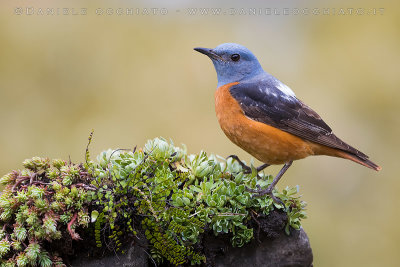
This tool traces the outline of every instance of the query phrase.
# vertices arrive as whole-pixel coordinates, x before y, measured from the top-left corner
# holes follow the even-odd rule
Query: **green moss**
[[[206,231],[217,235],[224,235],[230,238],[232,246],[240,247],[254,239],[254,231],[251,227],[252,213],[268,215],[272,210],[284,210],[288,216],[288,222],[285,230],[289,234],[290,228],[299,229],[301,220],[305,218],[304,208],[305,204],[297,196],[297,188],[286,188],[281,191],[274,190],[274,195],[283,201],[284,206],[274,203],[269,196],[255,197],[246,189],[266,188],[272,182],[272,177],[261,173],[244,174],[240,165],[231,159],[226,160],[203,152],[196,155],[188,155],[185,148],[176,147],[163,139],[157,138],[147,142],[143,148],[134,151],[120,150],[108,150],[101,153],[95,162],[91,160],[88,147],[86,151],[85,162],[81,164],[74,164],[58,159],[52,160],[36,157],[22,162],[26,169],[12,172],[0,178],[0,183],[7,185],[0,196],[0,266],[28,266],[32,265],[49,266],[62,263],[56,251],[46,250],[48,243],[66,237],[69,241],[93,243],[99,250],[119,250],[140,232],[144,233],[149,242],[151,255],[158,262],[167,261],[174,265],[187,264],[199,264],[207,260],[202,250],[202,238]]]

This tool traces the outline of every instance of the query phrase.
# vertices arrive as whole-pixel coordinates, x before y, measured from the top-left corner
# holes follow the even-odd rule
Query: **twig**
[[[187,217],[190,218],[198,214],[200,211],[197,212]]]
[[[257,240],[260,244],[261,243],[260,238],[259,240],[261,226],[260,225],[259,221],[256,219],[253,213],[258,214],[256,213],[252,210],[251,209],[250,214],[251,216],[257,224],[258,225],[257,234]]]
[[[215,215],[220,216],[236,216],[234,215],[246,216],[246,214],[238,213],[232,213],[227,212],[223,213],[219,213]]]
[[[76,213],[75,213],[71,220],[68,224],[67,227],[68,231],[71,236],[72,239],[75,240],[82,240],[79,235],[80,234],[78,234],[71,228],[72,226],[75,222],[77,218],[78,214]]]
[[[24,176],[22,177],[21,177],[18,179],[17,180],[15,184],[13,185],[12,190],[12,191],[16,190],[14,189],[19,186],[22,182],[27,180],[31,178],[30,177]]]
[[[32,184],[36,184],[47,185],[51,185],[51,183],[47,183],[42,181],[37,181],[39,180],[35,181],[32,181],[31,185]]]
[[[37,175],[38,174],[34,173],[30,176],[30,184],[32,184]]]
[[[99,189],[97,187],[93,185],[89,185],[81,183],[75,184],[76,187],[82,187],[87,190],[97,191],[95,190]]]

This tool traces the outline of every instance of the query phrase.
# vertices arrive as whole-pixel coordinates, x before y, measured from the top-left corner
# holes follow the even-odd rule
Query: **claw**
[[[269,195],[276,204],[279,204],[285,207],[285,205],[283,201],[277,197],[274,196],[272,190],[273,188],[268,187],[267,189],[261,190],[259,185],[257,185],[257,190],[249,188],[246,188],[246,190],[252,193],[255,193],[252,195],[252,199],[254,197],[260,197],[265,195]]]
[[[251,168],[241,161],[238,156],[234,155],[231,155],[227,157],[227,159],[232,158],[232,159],[237,161],[241,166],[244,171],[245,174],[251,173]]]
[[[250,174],[252,171],[251,167],[247,166],[245,163],[240,160],[238,156],[234,155],[231,155],[226,158],[226,159],[231,158],[237,161],[241,166],[244,171],[244,174]],[[268,164],[264,164],[256,168],[257,173],[261,171],[267,167],[271,165]]]
[[[275,203],[280,204],[284,207],[285,207],[284,203],[278,198],[274,196],[272,192],[275,186],[283,175],[291,165],[292,163],[292,161],[290,161],[285,164],[273,180],[271,184],[269,185],[267,189],[261,190],[260,189],[259,185],[257,185],[257,190],[249,188],[246,188],[249,192],[254,193],[253,197],[260,197],[267,194],[268,195],[272,198]]]

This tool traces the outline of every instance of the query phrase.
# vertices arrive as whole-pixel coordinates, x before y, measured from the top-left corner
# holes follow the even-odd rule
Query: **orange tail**
[[[356,155],[350,154],[343,151],[340,151],[340,153],[337,153],[337,156],[343,158],[351,160],[357,163],[372,169],[378,171],[380,171],[382,168],[378,165],[368,159],[366,159],[359,157]]]
[[[314,155],[326,155],[331,156],[338,157],[351,160],[352,161],[374,170],[379,171],[382,169],[380,166],[369,160],[367,155],[364,154],[353,148],[354,151],[359,154],[359,155],[351,153],[343,150],[337,149],[314,143],[311,143],[311,146],[314,152]]]

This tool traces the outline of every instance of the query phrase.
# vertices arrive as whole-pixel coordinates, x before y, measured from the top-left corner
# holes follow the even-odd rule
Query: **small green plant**
[[[210,232],[217,236],[228,236],[232,246],[240,247],[251,241],[255,235],[252,222],[255,214],[267,215],[274,210],[283,210],[288,216],[285,232],[289,234],[290,228],[299,229],[301,221],[306,217],[304,211],[305,203],[299,200],[297,188],[286,188],[281,191],[275,190],[274,195],[282,200],[284,205],[275,203],[269,196],[255,197],[246,189],[266,188],[272,181],[272,177],[261,173],[245,174],[239,164],[231,159],[226,160],[203,152],[196,155],[188,155],[185,148],[180,148],[160,138],[147,141],[143,149],[131,151],[125,150],[108,150],[101,153],[94,162],[86,148],[85,163],[75,164],[61,160],[52,160],[36,157],[23,162],[25,169],[13,171],[0,178],[0,183],[6,185],[0,196],[0,266],[42,266],[63,265],[60,255],[64,255],[62,251],[52,250],[49,244],[61,239],[65,242],[87,242],[94,245],[97,250],[112,250],[124,252],[122,248],[140,232],[145,235],[150,245],[150,255],[158,262],[167,261],[174,265],[194,265],[207,261],[201,244],[203,235]]]

